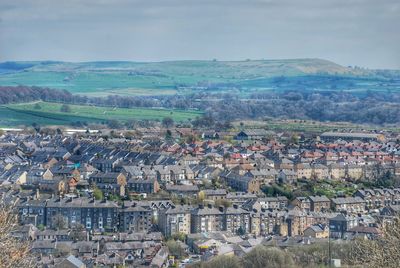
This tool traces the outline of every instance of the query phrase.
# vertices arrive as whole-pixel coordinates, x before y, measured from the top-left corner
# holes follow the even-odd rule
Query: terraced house
[[[42,225],[45,226],[47,222],[46,219],[46,200],[34,199],[28,199],[28,200],[19,204],[18,207],[19,221],[23,224],[32,224],[36,226]]]
[[[191,233],[203,233],[217,231],[224,231],[224,214],[223,210],[218,209],[210,205],[205,206],[201,205],[191,211]]]
[[[227,186],[231,187],[237,191],[239,191],[251,193],[258,193],[260,192],[260,188],[261,182],[253,177],[252,177],[245,175],[241,176],[232,172],[225,175],[221,175],[221,179],[225,182]]]
[[[124,173],[110,172],[102,173],[104,172],[99,172],[94,174],[93,174],[89,177],[89,181],[90,183],[95,185],[104,192],[110,194],[116,194],[121,196],[125,196],[126,190],[125,188],[127,184],[127,179]]]
[[[241,234],[250,233],[251,227],[250,216],[250,212],[247,211],[239,207],[239,206],[235,204],[231,207],[229,207],[225,209],[221,208],[218,210],[222,210],[224,214],[224,230],[235,234],[237,233]]]
[[[399,187],[394,189],[361,189],[357,190],[354,194],[355,197],[359,197],[363,199],[366,203],[366,208],[369,209],[378,209],[387,206],[392,205],[396,205],[400,204],[400,191]]]
[[[129,179],[127,184],[127,188],[129,192],[140,193],[156,193],[160,190],[160,186],[157,180],[158,179],[153,178],[145,179],[136,179],[130,178],[132,179]]]
[[[330,209],[331,202],[330,199],[325,196],[309,196],[310,204],[310,211],[317,212],[325,211],[329,211]]]
[[[119,207],[117,203],[115,202],[103,200],[99,201],[92,198],[78,197],[80,198],[65,198],[55,197],[47,201],[46,206],[46,226],[49,228],[66,227],[71,228],[81,223],[86,229],[91,230],[115,231],[119,229],[118,211]]]
[[[365,208],[366,202],[361,198],[357,196],[355,197],[345,197],[335,198],[331,199],[331,205],[332,209],[338,212],[342,212],[354,214],[361,213],[365,212]]]
[[[191,214],[192,206],[182,205],[180,206],[174,206],[169,208],[165,210],[161,210],[159,214],[158,223],[160,229],[162,233],[168,237],[174,234],[182,233],[183,234],[191,234]]]
[[[153,211],[151,207],[150,208],[150,203],[140,203],[132,201],[124,201],[122,207],[119,211],[119,217],[120,223],[119,230],[126,232],[148,232],[152,226],[153,222]]]

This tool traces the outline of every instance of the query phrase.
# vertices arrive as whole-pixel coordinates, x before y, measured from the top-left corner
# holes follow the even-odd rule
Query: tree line
[[[281,92],[275,91],[254,93],[242,99],[239,94],[227,93],[219,93],[201,92],[185,95],[159,96],[123,96],[113,95],[105,97],[91,97],[72,94],[68,91],[37,87],[18,86],[14,87],[4,85],[0,90],[0,104],[36,101],[48,101],[65,103],[125,108],[142,107],[159,107],[184,110],[193,109],[205,111],[205,118],[197,118],[196,124],[210,126],[210,120],[220,122],[242,119],[261,119],[270,117],[288,119],[309,119],[319,121],[343,121],[357,123],[370,123],[379,125],[400,123],[400,93],[390,91],[374,92],[368,91],[361,93],[356,93],[341,91],[285,91]]]

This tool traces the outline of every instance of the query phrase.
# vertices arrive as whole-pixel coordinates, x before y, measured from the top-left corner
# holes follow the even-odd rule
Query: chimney
[[[40,195],[39,188],[37,188],[36,191],[36,195],[35,196],[36,200],[39,200],[40,199]]]

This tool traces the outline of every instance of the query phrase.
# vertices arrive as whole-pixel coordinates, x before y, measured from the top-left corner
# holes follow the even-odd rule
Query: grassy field
[[[105,95],[115,94],[115,91],[120,90],[135,89],[145,90],[145,94],[141,91],[139,95],[157,95],[170,94],[170,91],[164,92],[164,89],[172,90],[175,85],[167,79],[155,79],[152,77],[143,75],[141,76],[129,76],[127,72],[100,73],[94,72],[70,72],[32,71],[27,72],[20,72],[3,75],[0,75],[0,85],[24,85],[46,87],[60,89],[65,89],[73,93],[86,94],[92,94],[101,93]],[[136,95],[134,91],[132,95]]]
[[[374,71],[358,70],[341,66],[329,61],[317,59],[295,59],[293,60],[262,60],[240,61],[179,61],[142,63],[136,62],[87,62],[79,63],[57,62],[16,62],[0,63],[0,85],[6,86],[25,85],[64,89],[76,94],[103,96],[113,94],[128,96],[143,95],[165,95],[189,93],[207,87],[208,91],[229,92],[237,91],[244,97],[250,93],[267,90],[340,90],[349,91],[384,90],[395,90],[400,89],[399,74],[396,79],[384,79],[375,75]]]
[[[77,105],[69,105],[72,111],[68,113],[60,111],[62,104],[45,102],[39,102],[37,103],[29,103],[6,105],[0,106],[0,126],[8,126],[31,125],[33,122],[41,125],[68,125],[75,122],[101,123],[113,119],[121,121],[135,120],[142,120],[146,119],[151,120],[161,120],[165,117],[170,117],[177,121],[185,121],[201,115],[201,112],[195,111],[188,111],[146,108],[134,108],[130,109]],[[35,108],[36,104],[39,104],[40,109]]]

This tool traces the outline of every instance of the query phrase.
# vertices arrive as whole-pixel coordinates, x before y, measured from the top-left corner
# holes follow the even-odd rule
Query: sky
[[[254,59],[323,58],[344,65],[358,66],[377,69],[400,69],[400,0],[198,0],[4,0],[0,0],[0,61],[19,60],[44,60],[81,61],[114,60],[141,61],[155,61],[197,59],[239,60]]]

